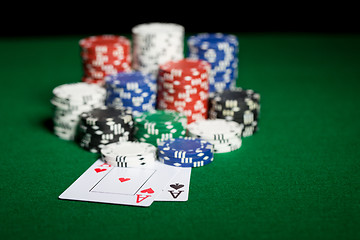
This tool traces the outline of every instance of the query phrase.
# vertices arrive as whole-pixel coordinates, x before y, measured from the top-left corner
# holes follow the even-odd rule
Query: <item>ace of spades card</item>
[[[191,172],[191,168],[181,168],[181,171],[174,177],[171,180],[164,188],[161,193],[156,199],[156,201],[187,201],[188,199],[189,193],[189,189]]]

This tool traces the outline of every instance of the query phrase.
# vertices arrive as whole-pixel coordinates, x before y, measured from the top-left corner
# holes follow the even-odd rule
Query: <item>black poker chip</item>
[[[250,136],[255,133],[258,129],[258,123],[260,112],[260,94],[251,89],[235,88],[230,90],[226,90],[222,92],[216,93],[209,99],[209,119],[225,119],[230,121],[234,121],[244,125],[243,137]]]
[[[115,142],[122,142],[129,141],[133,140],[134,123],[131,110],[123,108],[117,108],[102,106],[104,107],[96,108],[91,111],[80,114],[80,122],[78,130],[77,139],[78,142],[81,147],[91,152],[95,153],[99,152],[101,148],[107,144]]]

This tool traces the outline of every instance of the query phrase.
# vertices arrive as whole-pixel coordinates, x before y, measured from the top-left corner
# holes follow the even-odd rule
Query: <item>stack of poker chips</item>
[[[101,148],[110,143],[119,142],[131,141],[133,137],[133,128],[134,124],[132,115],[131,110],[126,109],[122,108],[114,108],[103,106],[81,114],[80,117],[78,140],[80,146],[89,151],[94,153],[99,152]]]
[[[170,61],[159,66],[157,105],[158,109],[168,109],[178,111],[184,113],[188,118],[188,123],[189,123],[207,118],[208,110],[208,96],[209,98],[208,90],[209,86],[208,79],[208,74],[210,69],[210,65],[206,61],[190,59],[184,59],[176,61]]]
[[[238,123],[234,121],[229,121],[222,119],[216,119],[212,120],[208,118],[207,120],[203,120],[192,123],[187,126],[188,136],[202,139],[207,141],[213,144],[215,154],[216,153],[223,153],[230,152],[236,150],[240,148],[242,144],[241,138],[243,129],[243,125]]]
[[[115,75],[110,75],[105,77],[105,86],[107,93],[105,104],[112,107],[123,107],[128,108],[132,110],[133,115],[139,115],[144,112],[154,110],[156,102],[156,90],[157,86],[156,79],[150,75],[144,74],[140,72],[132,71],[134,72],[122,72]]]
[[[210,95],[215,92],[220,92],[235,86],[237,77],[238,67],[238,40],[235,35],[218,33],[213,34],[207,33],[202,33],[189,37],[187,42],[189,51],[188,56],[189,58],[205,60],[211,64],[211,69],[209,79],[209,89]]]
[[[133,50],[133,69],[141,71],[147,74],[151,74],[155,77],[157,77],[158,67],[159,65],[172,60],[178,60],[183,58],[184,42],[184,27],[180,25],[172,23],[155,23],[146,23],[138,25],[132,28]]]
[[[131,47],[130,40],[125,37],[121,36],[111,35],[101,35],[97,36],[93,36],[82,39],[78,42],[81,48],[81,53],[83,69],[84,74],[82,80],[89,83],[94,83],[102,85],[104,80],[103,80],[106,75],[115,74],[119,72],[127,71],[131,71]]]
[[[187,135],[186,134],[187,119],[186,116],[178,112],[170,110],[155,110],[153,111],[145,112],[140,116],[134,118],[134,137],[137,141],[150,143],[156,146],[159,142],[170,139],[176,138]]]
[[[114,166],[121,167],[138,167],[147,166],[155,162],[157,158],[157,148],[151,144],[147,143],[129,141],[127,142],[123,142],[111,143],[104,146],[101,150],[101,159],[106,163]]]
[[[54,125],[54,133],[59,137],[65,140],[74,140],[77,132],[77,128],[79,120],[79,116],[82,112],[91,110],[97,107],[103,106],[106,93],[105,89],[97,85],[81,82],[79,83],[72,83],[60,85],[53,89],[53,96],[51,102],[54,107],[54,115],[53,119]]]
[[[213,161],[213,156],[214,152],[213,145],[209,142],[201,139],[188,137],[181,138],[177,138],[164,141],[158,144],[158,157],[159,161],[165,164],[174,166],[179,167],[200,167],[208,164]]]
[[[250,89],[234,88],[235,89],[225,91],[221,93],[217,93],[210,99],[209,116],[210,119],[224,119],[234,121],[244,125],[243,136],[245,137],[253,135],[257,131],[258,127],[258,120],[260,112],[260,94],[257,93]]]

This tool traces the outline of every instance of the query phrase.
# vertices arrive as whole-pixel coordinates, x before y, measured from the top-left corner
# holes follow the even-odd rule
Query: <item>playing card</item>
[[[94,192],[120,194],[125,194],[134,195],[142,185],[145,181],[151,177],[151,175],[155,173],[155,169],[140,168],[142,169],[132,168],[127,168],[113,167],[109,173],[89,191]]]
[[[104,163],[100,160],[98,160],[86,171],[67,189],[58,197],[61,199],[107,203],[129,205],[148,207],[152,204],[156,197],[170,180],[177,174],[180,169],[157,162],[145,168],[124,168],[114,167]]]
[[[189,190],[190,181],[191,169],[193,168],[180,168],[179,172],[177,173],[165,187],[159,195],[157,196],[155,201],[186,201],[188,200]]]

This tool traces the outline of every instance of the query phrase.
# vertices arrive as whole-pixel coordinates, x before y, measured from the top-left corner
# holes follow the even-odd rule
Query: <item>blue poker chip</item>
[[[115,96],[119,97],[123,99],[131,99],[135,97],[142,97],[146,98],[151,96],[154,95],[154,91],[147,90],[143,89],[139,89],[136,91],[126,91],[122,89],[121,89],[119,93],[117,89],[108,89],[109,94],[111,94]]]
[[[237,37],[231,34],[215,33],[201,33],[196,35],[190,36],[187,42],[188,46],[188,57],[195,59],[204,60],[208,62],[211,66],[209,77],[209,93],[224,91],[236,85],[236,81],[238,72],[238,61],[239,43]]]
[[[188,44],[191,46],[195,46],[203,50],[211,48],[215,48],[219,50],[224,49],[224,43],[228,43],[229,45],[237,47],[239,45],[238,40],[236,36],[231,34],[217,33],[199,33],[199,34],[192,36],[188,39]]]
[[[114,102],[119,102],[123,104],[125,106],[141,106],[141,104],[149,103],[151,102],[155,102],[156,100],[156,95],[155,93],[151,93],[146,95],[134,95],[130,94],[126,96],[120,96],[119,94],[108,91],[108,94],[105,100],[105,103],[106,105],[111,104]]]
[[[119,72],[118,74],[114,75],[109,75],[104,78],[106,86],[107,85],[112,85],[114,86],[126,88],[128,90],[132,90],[140,87],[146,85],[156,84],[156,79],[150,75],[148,74],[144,74],[138,71],[133,71],[131,72]]]
[[[110,75],[105,77],[105,84],[106,94],[105,105],[115,107],[121,106],[133,110],[134,113],[138,114],[155,109],[156,97],[156,80],[153,76],[136,71],[131,72],[121,72],[115,75]]]
[[[182,162],[184,163],[179,162],[175,162],[166,160],[162,158],[159,158],[159,161],[162,163],[173,166],[178,167],[201,167],[206,165],[212,162],[213,161],[213,157],[209,158],[211,159],[206,160],[194,161],[190,163],[191,162]]]
[[[214,157],[214,152],[210,151],[212,152],[201,153],[196,156],[193,157],[177,158],[164,155],[165,154],[158,153],[158,157],[159,159],[175,163],[190,163],[202,161],[207,161]]]
[[[198,138],[186,137],[176,138],[167,140],[159,143],[158,146],[158,150],[160,155],[164,155],[169,157],[178,158],[194,157],[198,157],[204,154],[208,154],[209,152],[213,152],[213,145],[209,142]]]

